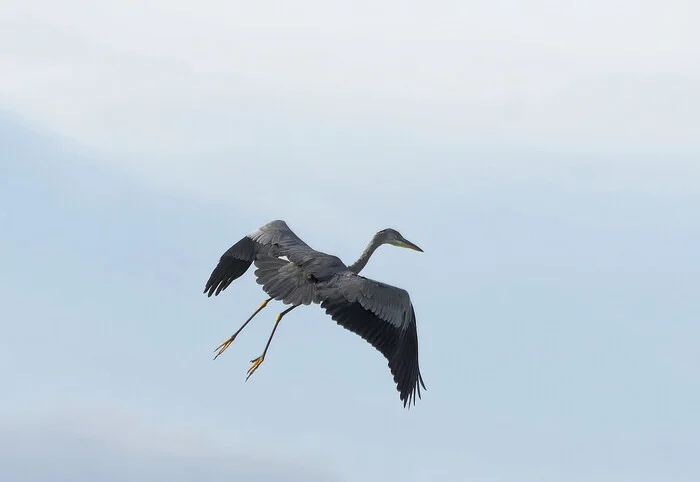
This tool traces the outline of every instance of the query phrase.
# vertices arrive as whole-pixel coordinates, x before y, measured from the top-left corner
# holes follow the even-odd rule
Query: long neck
[[[357,261],[348,267],[350,271],[355,273],[359,273],[366,265],[370,258],[374,252],[383,242],[376,236],[372,238],[372,239],[363,252]]]

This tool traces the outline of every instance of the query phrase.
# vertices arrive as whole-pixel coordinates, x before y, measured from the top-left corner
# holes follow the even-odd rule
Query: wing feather
[[[275,220],[264,225],[245,236],[223,253],[218,263],[212,272],[205,286],[204,291],[209,297],[218,295],[224,290],[235,280],[244,274],[250,267],[253,262],[261,256],[271,256],[275,257],[286,256],[290,261],[302,262],[313,257],[316,252],[290,229],[286,222],[279,220]]]
[[[404,406],[414,404],[416,395],[421,398],[420,389],[425,387],[419,368],[417,330],[415,312],[409,296],[405,290],[371,280],[348,271],[338,276],[319,290],[321,306],[338,324],[360,336],[368,342],[386,358]]]
[[[304,270],[297,265],[293,263],[280,258],[266,257],[261,257],[255,261],[256,268],[255,273],[257,283],[261,285],[263,290],[274,299],[283,301],[286,304],[301,304],[308,305],[314,301],[315,288],[315,284],[308,279]]]

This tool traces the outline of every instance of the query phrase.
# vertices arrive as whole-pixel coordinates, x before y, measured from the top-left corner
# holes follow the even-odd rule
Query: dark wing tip
[[[252,264],[255,254],[255,243],[247,236],[240,240],[225,252],[212,272],[205,286],[203,293],[206,293],[208,297],[217,296],[235,280],[244,274]]]
[[[408,327],[397,327],[379,317],[370,311],[364,309],[359,303],[351,302],[344,299],[328,299],[322,302],[321,306],[338,324],[362,337],[383,355],[388,361],[388,365],[404,408],[411,404],[415,405],[416,394],[421,399],[420,388],[421,384],[425,389],[418,365],[418,354],[417,335],[415,323],[411,323]]]
[[[415,313],[411,304],[410,310],[405,313],[404,321],[407,322],[404,326],[400,336],[400,341],[394,354],[390,361],[390,366],[394,374],[397,387],[401,394],[401,398],[404,402],[404,406],[410,408],[411,404],[415,406],[416,398],[421,399],[421,388],[426,389],[420,371],[418,357],[418,340],[417,329],[415,319]]]
[[[418,373],[418,379],[413,387],[409,393],[403,393],[399,396],[403,402],[404,408],[411,409],[411,403],[414,407],[416,403],[416,394],[418,399],[422,399],[421,392],[421,386],[425,392],[427,391],[421,375],[422,374]]]
[[[224,279],[220,279],[210,280],[205,287],[203,292],[207,294],[208,297],[214,296],[218,296],[221,292],[229,286],[233,280],[234,280],[241,275],[236,276],[230,276]],[[245,270],[242,271],[245,272]]]
[[[243,260],[230,257],[222,257],[219,263],[213,271],[208,281],[205,286],[204,291],[208,297],[217,296],[231,284],[236,279],[243,275],[251,265],[252,261]]]

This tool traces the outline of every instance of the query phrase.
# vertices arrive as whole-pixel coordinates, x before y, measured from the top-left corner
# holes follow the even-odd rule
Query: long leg
[[[252,319],[258,313],[274,298],[270,297],[262,302],[262,303],[259,307],[244,323],[231,337],[218,346],[215,350],[217,352],[214,358],[215,359],[222,354],[235,339],[236,337],[243,329]]]
[[[278,325],[282,317],[300,305],[295,305],[287,309],[277,315],[272,331],[261,356],[251,361],[252,365],[247,373],[246,381],[257,369],[264,360],[267,351],[269,347]]]

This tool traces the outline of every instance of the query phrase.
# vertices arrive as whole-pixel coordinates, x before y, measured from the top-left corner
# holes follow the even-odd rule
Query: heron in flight
[[[209,297],[218,295],[245,272],[254,262],[256,281],[269,296],[233,335],[216,348],[215,359],[225,351],[249,322],[273,299],[291,306],[277,315],[272,331],[261,356],[251,361],[246,380],[253,374],[264,360],[275,331],[284,315],[301,305],[319,304],[335,322],[366,340],[386,358],[404,406],[415,401],[416,392],[419,398],[421,385],[425,389],[418,364],[418,344],[415,312],[407,291],[359,275],[376,249],[383,244],[424,251],[393,229],[385,229],[376,233],[358,260],[348,266],[337,257],[313,249],[303,241],[280,219],[266,224],[242,238],[224,253],[208,279],[204,291]]]

